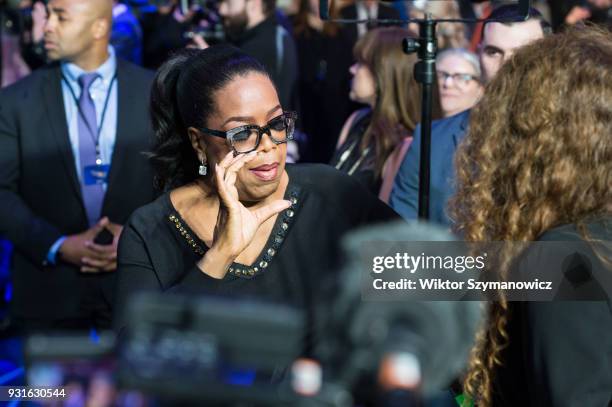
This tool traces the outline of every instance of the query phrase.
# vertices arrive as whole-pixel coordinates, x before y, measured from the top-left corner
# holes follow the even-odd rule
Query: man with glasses
[[[523,22],[517,5],[504,5],[494,10],[489,18],[490,20],[517,21],[512,23],[488,22],[483,26],[483,34],[479,52],[480,65],[485,83],[493,78],[503,63],[510,59],[516,49],[551,33],[550,25],[536,9],[530,9],[530,19]],[[470,111],[466,110],[458,114],[432,122],[429,221],[446,225],[452,224],[447,213],[447,204],[454,191],[455,186],[454,155],[457,147],[466,133]],[[396,176],[389,204],[405,219],[416,219],[418,215],[420,153],[420,126],[416,126],[414,140]]]

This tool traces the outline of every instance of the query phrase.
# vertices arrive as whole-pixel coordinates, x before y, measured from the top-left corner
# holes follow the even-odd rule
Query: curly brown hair
[[[456,156],[458,190],[449,207],[458,229],[468,241],[533,241],[549,229],[564,224],[576,223],[581,228],[588,219],[610,213],[612,200],[612,34],[608,31],[593,27],[576,27],[564,33],[550,36],[522,48],[502,67],[497,75],[487,86],[484,97],[472,113],[469,131]],[[506,325],[509,316],[506,299],[500,293],[497,301],[490,304],[487,320],[477,337],[464,381],[464,390],[470,399],[480,406],[490,406],[492,399],[492,386],[496,367],[502,364],[501,352],[508,344]],[[496,268],[502,279],[508,269],[510,259],[517,255],[507,248]]]

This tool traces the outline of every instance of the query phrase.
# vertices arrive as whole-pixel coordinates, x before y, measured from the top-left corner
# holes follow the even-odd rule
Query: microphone
[[[338,279],[337,296],[325,307],[329,315],[321,327],[321,343],[318,348],[324,365],[337,366],[337,377],[345,385],[353,388],[363,375],[378,377],[381,386],[387,391],[398,390],[409,390],[425,397],[436,395],[442,389],[447,388],[465,367],[482,315],[481,303],[474,301],[362,301],[362,281],[363,265],[360,261],[363,245],[384,241],[391,243],[457,241],[455,237],[441,227],[422,223],[402,221],[395,223],[363,229],[347,236],[343,243],[347,261]],[[403,374],[397,375],[391,374],[394,370]],[[400,376],[400,383],[395,382]]]

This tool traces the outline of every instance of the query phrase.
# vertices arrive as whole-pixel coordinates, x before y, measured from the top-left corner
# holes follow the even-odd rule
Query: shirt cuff
[[[67,238],[66,236],[62,236],[57,240],[55,242],[50,248],[46,258],[48,264],[52,265],[56,265],[57,255],[58,252],[61,246],[66,239]]]

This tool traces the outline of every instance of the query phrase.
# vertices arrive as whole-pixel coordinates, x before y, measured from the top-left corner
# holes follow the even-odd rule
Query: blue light
[[[4,385],[9,382],[18,377],[24,374],[25,370],[23,367],[20,367],[16,369],[1,376],[0,377],[0,385]]]
[[[9,303],[11,301],[12,297],[12,285],[10,282],[6,284],[5,289],[5,294],[4,296],[5,302]]]
[[[224,382],[231,385],[242,386],[252,386],[254,383],[256,375],[256,370],[232,370],[224,373]]]
[[[90,340],[94,343],[99,343],[100,338],[95,328],[91,328],[90,333]]]

